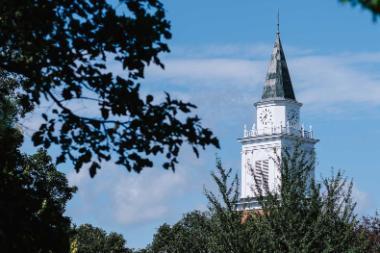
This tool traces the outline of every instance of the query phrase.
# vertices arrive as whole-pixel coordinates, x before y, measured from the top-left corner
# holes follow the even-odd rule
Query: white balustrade
[[[303,138],[312,139],[313,137],[313,133],[312,126],[309,126],[309,131],[305,130],[303,124],[301,127],[297,127],[291,126],[287,122],[286,126],[274,126],[266,128],[261,129],[257,129],[255,125],[254,124],[251,130],[247,130],[247,128],[245,124],[244,127],[243,135],[245,138],[250,137],[254,137],[270,135],[285,134],[298,136]]]

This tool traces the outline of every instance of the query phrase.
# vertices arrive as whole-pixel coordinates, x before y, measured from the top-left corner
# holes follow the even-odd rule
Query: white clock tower
[[[242,143],[241,158],[241,197],[236,210],[248,210],[261,209],[255,198],[258,193],[257,189],[269,189],[269,191],[276,191],[280,183],[280,169],[278,164],[275,159],[277,155],[281,155],[281,150],[292,147],[297,143],[301,143],[301,148],[307,152],[314,151],[314,145],[319,141],[313,137],[313,132],[311,126],[306,130],[300,119],[300,111],[302,104],[297,101],[294,92],[280,38],[280,33],[278,28],[274,46],[265,82],[264,89],[261,100],[255,103],[256,111],[256,123],[250,128],[244,127],[244,132],[243,137],[238,140]],[[265,190],[261,194],[265,195]]]

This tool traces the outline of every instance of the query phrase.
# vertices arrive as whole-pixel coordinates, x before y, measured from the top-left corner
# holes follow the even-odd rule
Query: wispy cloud
[[[129,227],[139,224],[145,224],[151,222],[170,219],[173,215],[180,217],[192,194],[202,196],[203,185],[207,184],[209,178],[207,177],[209,169],[205,166],[204,161],[195,159],[195,155],[192,154],[190,149],[185,149],[179,158],[180,162],[175,173],[171,171],[167,171],[160,167],[152,168],[147,168],[139,174],[127,171],[123,168],[111,163],[102,164],[102,168],[94,178],[90,178],[88,171],[84,169],[77,173],[72,169],[67,173],[70,185],[76,185],[79,189],[72,202],[70,202],[69,214],[75,217],[81,217],[80,222],[88,222],[84,218],[89,213],[96,217],[95,224],[117,224]],[[197,199],[194,204],[199,205],[204,202]]]
[[[357,186],[354,186],[352,190],[352,194],[353,200],[357,203],[356,210],[360,215],[372,215],[372,213],[370,212],[374,211],[373,201],[370,197],[368,193],[360,190]]]
[[[149,68],[146,75],[147,79],[143,81],[142,92],[148,92],[154,94],[157,99],[163,96],[163,91],[167,91],[174,96],[190,101],[199,106],[201,117],[210,119],[212,128],[220,122],[229,124],[247,112],[253,112],[250,108],[260,97],[262,90],[272,45],[268,44],[246,45],[226,44],[228,45],[182,46],[174,47],[173,54],[165,58],[165,70],[153,66]],[[323,113],[340,114],[346,112],[348,106],[360,103],[360,108],[376,107],[380,106],[380,56],[380,52],[341,53],[324,55],[309,49],[299,49],[289,46],[285,46],[289,68],[298,100],[306,105],[305,110],[314,114]],[[92,113],[93,107],[78,103],[73,105],[79,113]],[[34,116],[32,120],[26,120],[24,124],[32,129],[37,129],[40,122]],[[123,75],[121,68],[116,64],[110,66],[116,74]]]
[[[255,44],[216,44],[200,45],[196,46],[192,45],[188,46],[173,46],[171,54],[169,58],[173,57],[182,58],[211,58],[215,57],[222,58],[232,58],[267,59],[273,47],[273,42],[272,44],[266,43],[259,43]],[[303,55],[312,53],[314,50],[289,46],[286,51],[290,55]]]
[[[187,96],[198,96],[200,91],[211,99],[212,97],[225,98],[226,91],[232,97],[239,97],[238,103],[259,98],[264,81],[270,50],[266,50],[267,59],[252,59],[252,52],[256,52],[251,48],[229,45],[225,46],[214,47],[209,51],[204,47],[198,50],[194,49],[182,48],[179,54],[167,59],[165,71],[154,67],[148,71],[148,83],[167,84],[173,89],[181,90],[186,89]],[[380,100],[380,52],[346,53],[341,53],[334,55],[315,54],[313,50],[302,49],[303,54],[293,54],[287,58],[298,100],[308,105],[309,110],[315,109],[329,112],[336,111],[340,107],[345,108],[348,103],[361,103],[367,106],[379,106]],[[195,57],[191,55],[193,51],[197,52]],[[259,47],[256,51],[260,52],[264,50]],[[294,47],[291,51],[297,51]]]
[[[92,179],[88,176],[88,171],[84,170],[77,174],[73,171],[68,174],[70,184],[78,186],[79,191],[74,200],[81,204],[75,207],[71,211],[84,213],[89,212],[93,213],[99,217],[98,222],[102,223],[104,213],[106,213],[108,220],[117,223],[127,225],[139,223],[144,223],[164,217],[169,212],[172,199],[179,195],[187,188],[186,184],[187,180],[185,174],[187,170],[179,170],[177,173],[165,172],[160,169],[148,169],[141,174],[129,173],[119,168],[117,170],[113,164],[103,166],[105,169]]]
[[[120,222],[124,224],[141,223],[160,218],[168,214],[170,207],[170,202],[177,196],[182,194],[186,187],[185,171],[181,170],[176,173],[165,173],[162,171],[157,171],[160,173],[152,173],[147,176],[124,177],[117,182],[112,190],[113,198],[113,202],[115,205],[115,218]]]
[[[345,106],[349,103],[364,103],[377,106],[380,102],[380,73],[375,72],[370,69],[362,69],[362,64],[366,62],[373,64],[380,63],[373,61],[373,56],[369,55],[357,54],[359,55],[339,56],[341,57],[331,56],[309,56],[292,59],[290,62],[296,82],[295,85],[299,87],[299,97],[306,103],[314,106],[317,104],[320,106],[338,105]]]
[[[163,79],[172,83],[183,84],[191,84],[195,86],[202,86],[206,89],[205,85],[217,86],[227,84],[245,85],[256,84],[261,81],[264,74],[263,67],[265,62],[251,61],[243,59],[213,58],[205,58],[203,59],[171,59],[165,61],[166,67],[164,71],[157,68],[152,68],[148,75],[152,80],[159,79]]]

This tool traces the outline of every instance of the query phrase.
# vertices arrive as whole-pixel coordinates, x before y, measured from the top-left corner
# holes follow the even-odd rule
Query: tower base
[[[238,211],[257,211],[262,209],[257,199],[252,197],[253,198],[240,198],[238,202],[238,203],[235,204],[235,210]]]

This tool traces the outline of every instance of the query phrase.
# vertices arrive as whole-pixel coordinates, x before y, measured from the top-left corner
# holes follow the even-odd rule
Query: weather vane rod
[[[277,34],[281,33],[280,32],[280,13],[278,8],[277,19]]]

